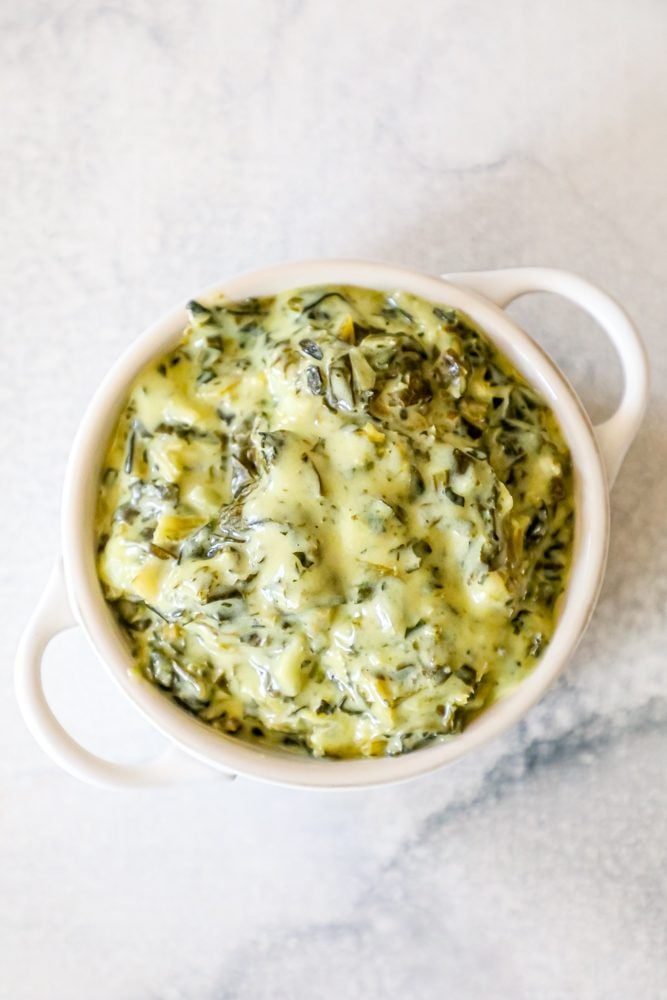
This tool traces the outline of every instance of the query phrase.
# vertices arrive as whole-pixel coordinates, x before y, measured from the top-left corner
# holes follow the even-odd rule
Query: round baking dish
[[[96,574],[93,524],[99,469],[110,431],[136,374],[155,357],[169,350],[180,338],[188,320],[184,308],[175,309],[141,335],[113,367],[97,391],[83,419],[71,451],[65,479],[61,530],[62,554],[21,640],[16,659],[16,694],[27,725],[43,749],[59,765],[78,778],[103,786],[144,786],[188,780],[208,768],[289,785],[332,788],[361,787],[400,781],[430,772],[471,751],[517,721],[544,693],[572,654],[591,616],[603,580],[609,535],[609,489],[641,421],[647,395],[647,363],[639,336],[623,309],[605,293],[575,275],[551,269],[525,268],[435,276],[383,264],[363,261],[325,260],[284,264],[230,278],[200,294],[204,300],[223,293],[230,299],[273,294],[287,288],[321,284],[359,285],[384,290],[401,289],[467,313],[553,408],[571,451],[575,477],[576,527],[572,568],[553,639],[531,674],[506,696],[487,709],[462,732],[402,756],[345,760],[317,759],[280,750],[270,750],[220,735],[167,699],[156,687],[130,673],[129,653],[104,597]],[[79,745],[57,721],[44,696],[41,673],[44,649],[55,634],[80,625],[102,663],[132,703],[167,739],[167,751],[154,761],[127,766],[102,759]],[[517,297],[538,291],[555,292],[580,306],[599,322],[618,352],[624,371],[624,394],[615,415],[594,429],[569,382],[545,353],[503,310]]]

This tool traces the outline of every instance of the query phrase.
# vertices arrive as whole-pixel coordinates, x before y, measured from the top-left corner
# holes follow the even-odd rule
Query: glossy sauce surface
[[[98,571],[105,593],[130,644],[138,671],[203,720],[226,734],[341,757],[400,753],[455,731],[531,669],[553,633],[558,597],[566,582],[573,536],[573,493],[569,454],[552,412],[465,315],[407,294],[348,287],[317,287],[241,302],[190,303],[190,323],[178,347],[141,372],[120,417],[103,466],[97,514]]]

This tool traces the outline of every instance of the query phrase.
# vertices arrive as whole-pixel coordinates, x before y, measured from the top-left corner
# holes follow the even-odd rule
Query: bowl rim
[[[148,362],[178,342],[187,323],[185,306],[176,306],[147,328],[125,350],[101,382],[84,415],[70,453],[64,482],[61,524],[63,561],[67,590],[74,614],[109,675],[144,717],[167,738],[189,754],[215,768],[279,784],[325,788],[367,787],[402,781],[434,771],[497,736],[521,718],[555,680],[583,634],[599,594],[605,569],[609,532],[609,495],[605,466],[590,420],[570,383],[548,355],[507,313],[482,295],[425,272],[373,261],[344,259],[321,259],[289,262],[244,272],[211,285],[194,297],[205,302],[223,294],[232,300],[321,284],[355,285],[389,291],[398,289],[462,310],[477,324],[555,411],[572,456],[575,485],[575,541],[571,568],[552,641],[529,675],[458,733],[396,757],[361,758],[333,760],[267,748],[222,735],[173,702],[148,681],[131,672],[131,659],[104,596],[94,567],[94,505],[100,468],[114,423],[134,378]]]

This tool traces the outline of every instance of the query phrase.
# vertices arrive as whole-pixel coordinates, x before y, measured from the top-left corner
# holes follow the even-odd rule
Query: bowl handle
[[[562,270],[533,267],[522,267],[499,270],[445,274],[443,279],[477,293],[503,308],[519,297],[532,292],[548,292],[558,294],[578,305],[597,321],[614,345],[623,369],[624,387],[621,401],[615,413],[603,423],[595,427],[596,437],[605,463],[609,485],[613,485],[625,455],[640,426],[647,400],[649,388],[647,356],[637,330],[624,310],[611,296],[579,276]]]
[[[179,783],[192,778],[210,777],[217,773],[170,743],[155,760],[137,764],[119,764],[100,758],[80,745],[62,726],[49,707],[42,685],[42,668],[43,654],[51,639],[61,632],[78,626],[68,601],[62,563],[58,560],[39,602],[22,635],[17,652],[15,670],[15,684],[18,703],[28,728],[44,751],[67,772],[83,781],[105,788],[146,787]]]

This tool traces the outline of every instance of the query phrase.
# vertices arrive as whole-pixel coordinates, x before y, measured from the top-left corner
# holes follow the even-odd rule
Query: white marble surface
[[[206,0],[202,3],[30,0],[0,9],[1,330],[4,377],[0,381],[3,536],[0,587],[3,612],[0,784],[0,996],[17,1000],[237,1000],[402,997],[510,1000],[667,998],[667,708],[665,638],[667,586],[666,475],[667,356],[665,350],[667,197],[667,6],[660,0],[532,0],[308,2]],[[522,724],[472,758],[413,784],[358,794],[305,793],[241,781],[154,792],[102,793],[59,773],[27,735],[13,700],[11,666],[16,640],[58,549],[59,491],[70,440],[92,389],[121,349],[156,315],[222,275],[259,264],[313,254],[379,257],[435,271],[538,262],[577,270],[614,291],[637,319],[651,352],[654,392],[646,423],[613,492],[613,534],[607,583],[588,635],[561,681]],[[70,634],[55,642],[47,660],[49,691],[59,711],[90,745],[130,760],[158,743],[102,676],[80,636]],[[596,416],[611,409],[619,373],[601,334],[572,308],[541,296],[516,311],[565,366]]]

